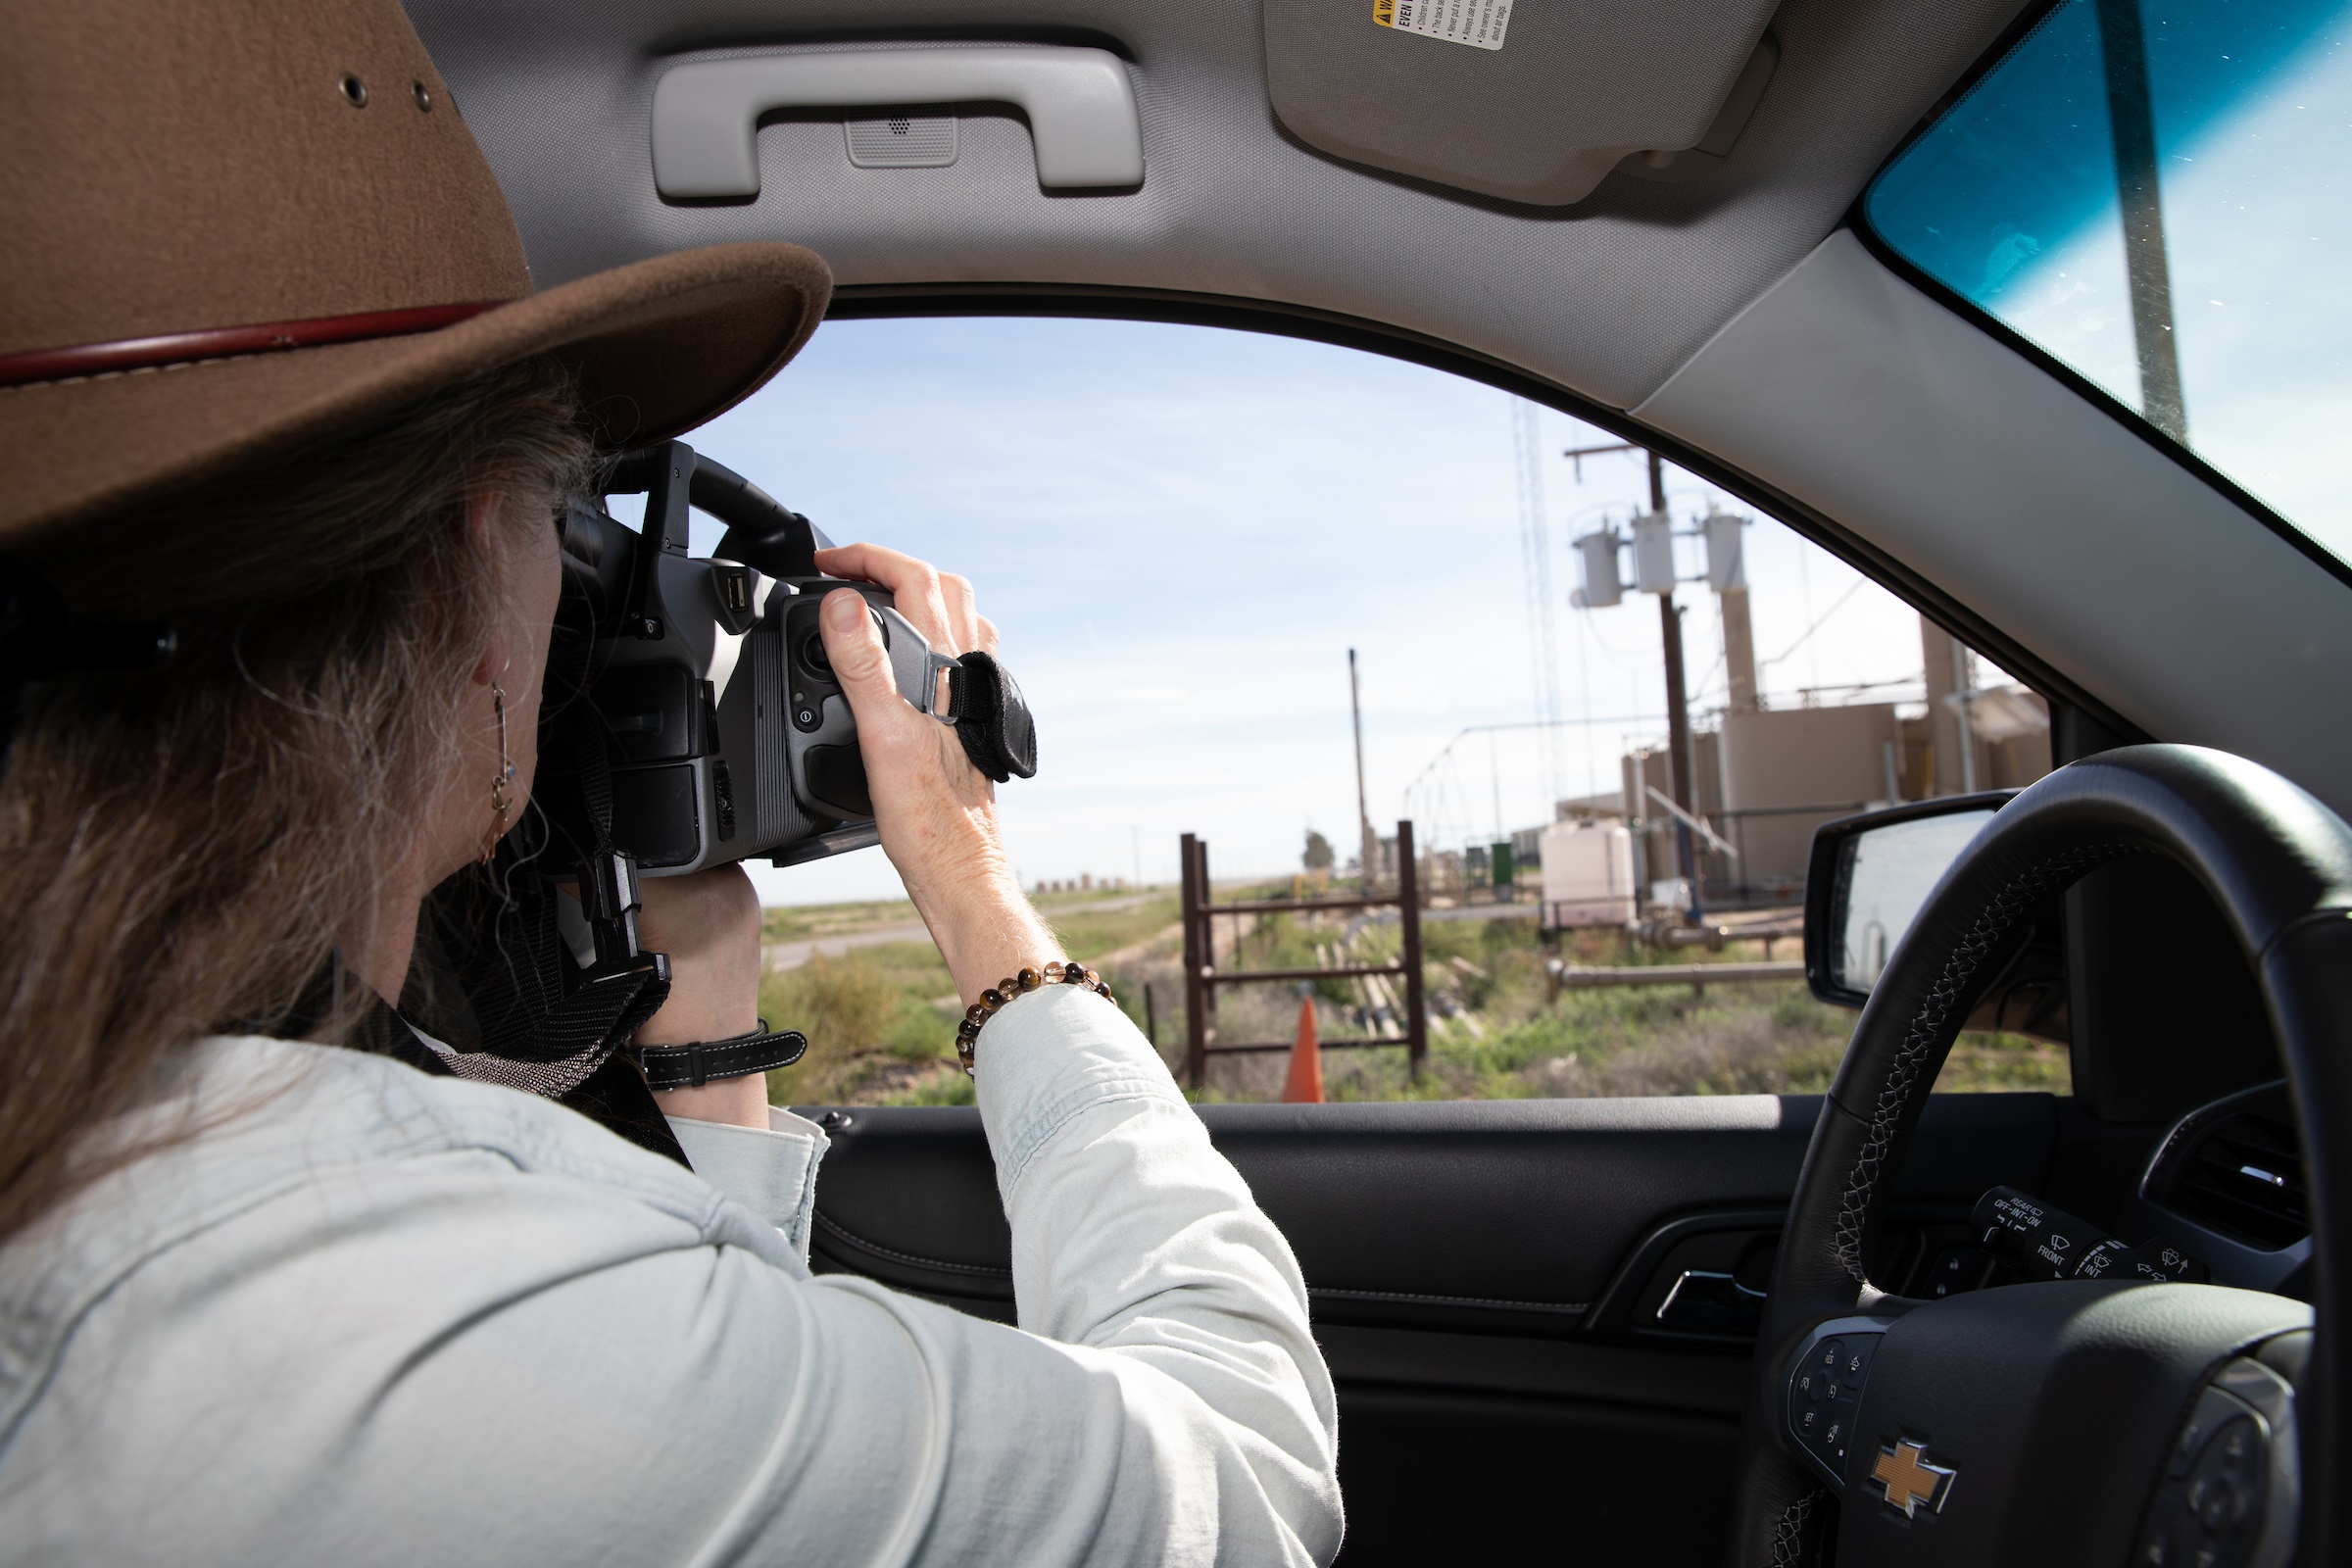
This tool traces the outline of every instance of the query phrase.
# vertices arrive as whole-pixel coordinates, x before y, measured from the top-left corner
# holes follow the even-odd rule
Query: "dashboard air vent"
[[[2176,1153],[2154,1196],[2166,1208],[2254,1248],[2277,1251],[2310,1237],[2304,1164],[2296,1129],[2283,1115],[2246,1109],[2224,1116],[2190,1138]]]

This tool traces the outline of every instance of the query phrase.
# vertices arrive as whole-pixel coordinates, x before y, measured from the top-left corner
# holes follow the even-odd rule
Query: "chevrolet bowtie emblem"
[[[1886,1501],[1908,1519],[1915,1518],[1918,1508],[1924,1503],[1932,1513],[1939,1513],[1949,1494],[1956,1470],[1927,1462],[1925,1445],[1905,1439],[1890,1445],[1883,1445],[1869,1477],[1883,1488]]]

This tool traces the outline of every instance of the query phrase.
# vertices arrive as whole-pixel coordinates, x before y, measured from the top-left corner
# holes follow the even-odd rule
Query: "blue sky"
[[[1008,844],[1025,882],[1080,875],[1173,880],[1179,833],[1203,834],[1219,874],[1289,869],[1310,825],[1348,849],[1355,817],[1346,650],[1360,652],[1370,813],[1386,832],[1418,776],[1423,835],[1448,842],[1506,828],[1549,818],[1544,758],[1532,731],[1474,738],[1429,767],[1465,726],[1523,722],[1535,716],[1509,396],[1445,373],[1357,352],[1250,333],[1147,323],[1014,318],[832,322],[767,390],[689,439],[845,541],[868,538],[968,574],[1040,720],[1040,774],[1000,790]],[[1614,719],[1571,733],[1558,761],[1564,794],[1613,787],[1621,749],[1664,733],[1658,615],[1647,598],[1583,613],[1565,604],[1577,580],[1569,538],[1630,514],[1647,494],[1644,470],[1625,455],[1586,461],[1580,486],[1560,449],[1614,439],[1546,410],[1540,416],[1565,715]],[[1887,595],[1782,527],[1760,519],[1746,542],[1759,656],[1765,688],[1789,700],[1805,685],[1919,676],[1917,618]],[[769,903],[896,896],[897,880],[877,850],[825,865],[755,872]],[[1700,583],[1682,590],[1696,707],[1722,702],[1715,600]],[[1679,519],[1730,499],[1670,469],[1670,503]],[[697,515],[696,550],[710,549],[718,530]]]

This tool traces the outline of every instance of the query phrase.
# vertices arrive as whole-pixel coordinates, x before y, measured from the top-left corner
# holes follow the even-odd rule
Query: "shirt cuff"
[[[666,1119],[696,1173],[726,1197],[752,1210],[784,1234],[805,1264],[808,1253],[817,1168],[830,1144],[826,1133],[815,1123],[779,1106],[770,1106],[767,1130],[676,1117]]]
[[[1161,1099],[1183,1106],[1185,1101],[1163,1061],[1129,1018],[1111,1001],[1077,986],[1048,985],[1012,1000],[988,1019],[973,1048],[976,1096],[997,1163],[1001,1190],[1009,1208],[1012,1191],[1033,1155],[1075,1116],[1096,1103],[1122,1099]]]

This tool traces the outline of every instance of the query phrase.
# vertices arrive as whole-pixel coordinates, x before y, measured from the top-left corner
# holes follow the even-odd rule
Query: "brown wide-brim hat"
[[[41,531],[101,515],[224,472],[471,377],[539,355],[572,367],[600,439],[621,448],[675,435],[726,410],[762,384],[808,340],[829,300],[830,273],[815,254],[788,243],[747,243],[674,253],[534,293],[518,233],[496,180],[397,0],[45,0],[12,8],[0,80],[0,444],[13,458],[0,494],[0,550]]]

